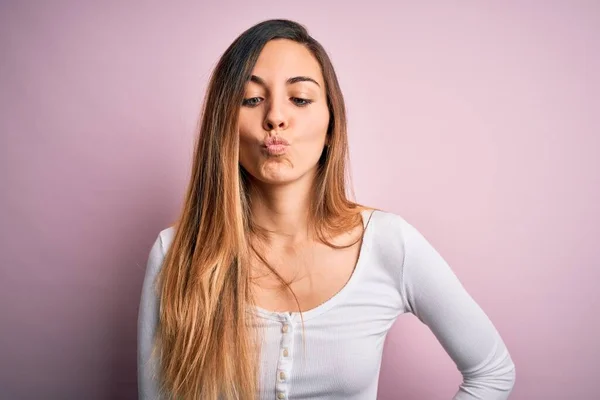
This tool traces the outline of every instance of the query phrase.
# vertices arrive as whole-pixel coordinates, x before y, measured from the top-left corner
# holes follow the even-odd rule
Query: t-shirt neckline
[[[378,210],[373,210],[367,218],[368,209],[361,212],[363,219],[363,225],[365,229],[356,264],[352,274],[344,286],[335,294],[327,300],[319,305],[309,310],[302,312],[302,319],[306,321],[324,313],[336,305],[351,291],[353,287],[360,278],[361,273],[364,268],[363,264],[366,262],[367,254],[370,247],[371,230],[369,227],[373,214]],[[299,311],[291,312],[287,311],[283,312],[268,310],[255,305],[252,307],[257,315],[265,318],[279,321],[286,320],[301,320]]]

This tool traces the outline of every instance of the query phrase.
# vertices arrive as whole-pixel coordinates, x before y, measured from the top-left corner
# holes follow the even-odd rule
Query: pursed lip
[[[263,143],[264,148],[265,147],[276,146],[282,145],[283,146],[289,146],[290,144],[285,138],[278,136],[272,136],[267,138],[266,138]]]

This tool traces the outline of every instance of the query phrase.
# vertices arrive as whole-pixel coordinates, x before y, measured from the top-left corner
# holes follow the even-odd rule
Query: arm
[[[515,366],[501,337],[488,317],[464,288],[448,264],[417,229],[407,222],[403,220],[404,258],[402,273],[402,289],[405,303],[411,312],[420,320],[428,326],[457,366],[463,377],[463,381],[453,400],[502,400],[508,398],[515,382]]]
[[[138,396],[140,400],[155,400],[160,399],[158,392],[158,380],[156,377],[158,364],[156,356],[152,354],[155,334],[158,321],[159,303],[158,297],[155,288],[155,283],[156,277],[162,265],[164,257],[163,244],[159,234],[150,251],[143,284],[138,315],[137,369],[138,379]]]

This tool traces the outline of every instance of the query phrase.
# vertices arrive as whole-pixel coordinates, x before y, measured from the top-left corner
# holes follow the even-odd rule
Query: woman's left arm
[[[507,348],[494,325],[486,314],[465,289],[448,264],[420,232],[409,223],[403,219],[404,258],[402,272],[401,290],[408,309],[429,327],[456,365],[463,377],[463,381],[453,399],[458,400],[482,399],[487,400],[499,400],[508,398],[515,382],[515,367]]]

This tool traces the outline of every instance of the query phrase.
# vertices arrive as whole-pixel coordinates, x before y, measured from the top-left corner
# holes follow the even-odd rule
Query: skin
[[[275,245],[279,248],[298,247],[309,241],[306,225],[311,185],[314,179],[318,161],[326,144],[329,119],[324,81],[319,63],[308,49],[302,45],[286,39],[277,39],[266,43],[251,74],[258,77],[264,82],[247,81],[244,100],[239,112],[240,163],[250,175],[253,183],[251,195],[254,218],[258,224],[272,231],[268,245]],[[283,137],[291,143],[284,155],[269,155],[262,146],[265,139],[270,136]],[[287,83],[287,79],[299,76],[308,77],[317,82],[307,81]]]
[[[252,182],[250,195],[253,214],[256,223],[270,231],[264,242],[251,239],[272,267],[287,281],[300,302],[302,311],[312,309],[330,298],[346,284],[356,263],[360,244],[341,250],[335,250],[309,236],[307,222],[311,192],[319,160],[326,144],[329,115],[324,81],[319,63],[304,45],[284,39],[277,39],[266,43],[251,74],[261,78],[262,84],[250,81],[246,84],[244,100],[239,112],[240,164],[250,175]],[[254,260],[251,267],[254,294],[258,305],[270,310],[282,311],[297,310],[294,298],[258,260]],[[262,146],[268,136],[281,136],[291,143],[284,155],[269,155]],[[362,232],[361,225],[351,231],[331,239],[335,244],[344,245],[356,242]],[[287,83],[288,79],[299,76],[308,77],[316,82],[306,81]]]

